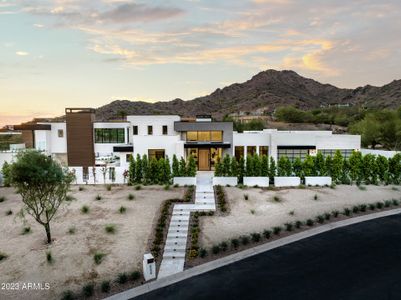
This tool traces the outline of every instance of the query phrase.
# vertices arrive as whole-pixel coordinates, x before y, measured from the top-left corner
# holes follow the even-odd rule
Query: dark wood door
[[[210,150],[208,149],[199,149],[198,154],[198,169],[201,171],[206,171],[210,170]]]

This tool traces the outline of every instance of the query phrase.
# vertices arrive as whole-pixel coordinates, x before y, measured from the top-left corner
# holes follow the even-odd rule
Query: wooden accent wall
[[[93,122],[95,121],[95,114],[93,109],[66,109],[66,118],[67,140],[67,144],[68,166],[78,166],[87,167],[95,165]]]
[[[35,147],[34,142],[34,131],[32,130],[21,130],[21,134],[23,142],[24,143],[26,148],[33,148]]]

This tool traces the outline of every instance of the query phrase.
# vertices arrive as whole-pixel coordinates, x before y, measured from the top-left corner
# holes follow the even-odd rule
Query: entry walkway
[[[174,204],[172,217],[170,222],[162,259],[158,276],[158,278],[162,278],[174,274],[184,271],[185,256],[186,254],[186,248],[189,226],[190,213],[198,211],[215,211],[216,207],[213,187],[212,182],[213,172],[197,172],[196,180],[195,203],[193,204]]]

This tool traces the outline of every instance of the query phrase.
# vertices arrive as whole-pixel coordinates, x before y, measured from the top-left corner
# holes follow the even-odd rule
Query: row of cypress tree
[[[138,153],[136,158],[132,157],[130,159],[128,174],[128,183],[132,185],[137,184],[170,184],[173,177],[191,176],[192,177],[196,175],[196,161],[191,155],[186,162],[182,157],[179,161],[175,154],[171,165],[168,157],[157,159],[155,158],[149,159],[147,155],[140,156]]]
[[[237,177],[241,184],[244,176],[256,176],[269,177],[272,181],[274,176],[298,176],[302,178],[306,176],[331,176],[334,183],[350,184],[355,183],[376,184],[380,183],[391,184],[401,184],[401,154],[397,154],[393,157],[387,159],[385,156],[368,154],[364,155],[358,151],[354,151],[349,158],[344,158],[340,151],[336,151],[334,156],[325,156],[320,152],[315,156],[308,155],[302,162],[299,157],[292,161],[287,157],[283,156],[278,160],[277,164],[271,156],[269,161],[268,156],[249,155],[245,158],[236,159],[227,155],[215,165],[215,176],[230,176]]]

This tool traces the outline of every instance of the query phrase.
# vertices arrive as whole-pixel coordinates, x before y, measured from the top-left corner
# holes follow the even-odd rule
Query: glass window
[[[134,125],[136,126],[133,126],[133,135],[138,135],[138,126]]]
[[[167,125],[163,125],[162,129],[163,135],[167,135],[168,133],[168,126]]]
[[[244,146],[235,146],[235,156],[238,161],[241,158],[239,157],[244,157]]]
[[[95,131],[95,143],[125,143],[125,129],[123,128],[96,128]]]
[[[64,131],[61,129],[59,129],[58,132],[58,136],[59,138],[63,138],[64,134]]]
[[[223,132],[221,131],[211,131],[211,141],[214,142],[222,142],[223,140]]]
[[[252,155],[256,154],[256,146],[247,146],[247,155]]]
[[[210,152],[211,158],[210,157],[211,166],[211,170],[214,170],[217,163],[217,162],[221,160],[222,156],[222,148],[216,148],[212,147],[214,148],[210,148]]]
[[[150,159],[154,158],[158,160],[158,159],[166,157],[165,156],[165,150],[163,149],[148,149],[148,155],[149,159]]]
[[[187,141],[197,141],[198,139],[197,135],[197,131],[189,131],[186,133],[187,139]]]
[[[268,156],[268,146],[259,146],[259,155],[261,156],[263,155]]]
[[[210,131],[198,131],[198,141],[210,141]]]
[[[281,156],[286,156],[290,159],[289,160],[293,162],[296,158],[300,158],[302,162],[303,161],[304,161],[309,153],[310,150],[314,150],[315,149],[310,149],[292,148],[282,148],[278,149],[278,158],[279,160]]]
[[[319,152],[323,152],[322,153],[325,157],[328,156],[332,156],[332,158],[335,154],[337,150],[338,149],[325,149],[320,149]],[[341,153],[344,158],[349,158],[353,151],[353,149],[339,149],[338,150],[340,150]]]
[[[149,125],[148,128],[148,135],[153,135],[153,126]]]

